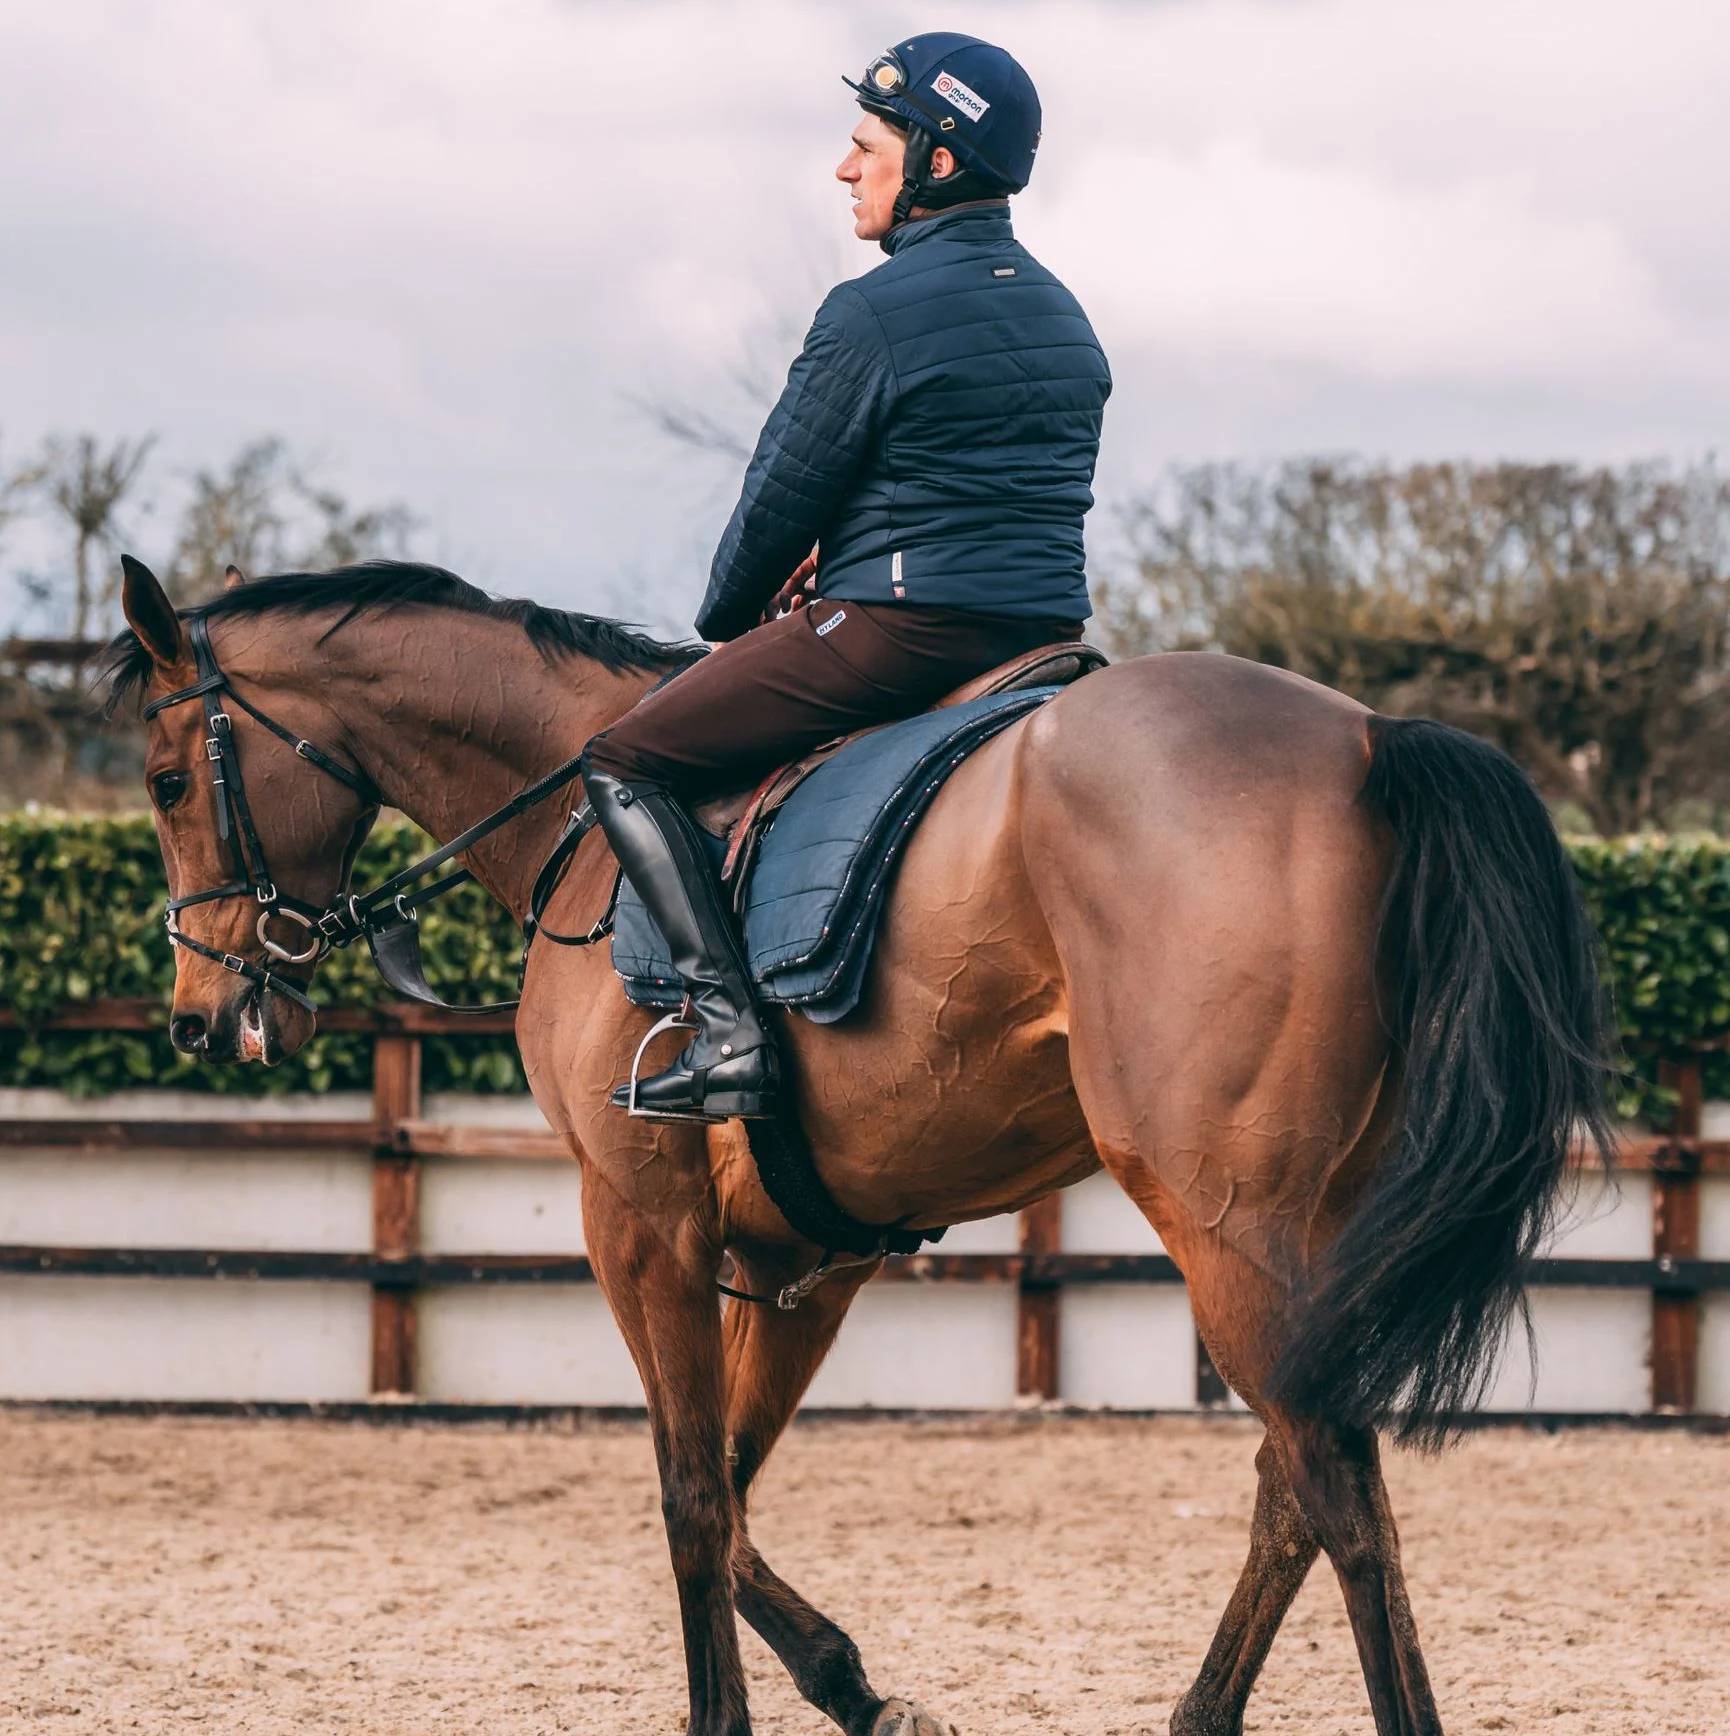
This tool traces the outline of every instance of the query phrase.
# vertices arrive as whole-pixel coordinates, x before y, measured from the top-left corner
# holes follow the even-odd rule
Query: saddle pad
[[[1045,687],[995,694],[877,728],[846,745],[808,776],[775,814],[761,840],[743,897],[745,952],[764,1001],[798,1008],[817,1023],[834,1022],[849,1013],[859,1000],[892,869],[915,825],[951,772],[969,753],[1063,689]],[[612,945],[612,960],[633,1003],[675,1008],[683,996],[664,941],[627,880],[621,884]],[[717,867],[725,854],[721,840],[712,840]]]

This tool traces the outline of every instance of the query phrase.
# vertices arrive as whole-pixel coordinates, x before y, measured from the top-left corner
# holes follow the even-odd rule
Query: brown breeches
[[[652,693],[587,745],[587,764],[618,779],[659,784],[684,801],[752,784],[781,765],[844,733],[919,712],[962,683],[1033,647],[1080,637],[1081,626],[1074,621],[1016,618],[962,610],[821,599],[726,642]]]

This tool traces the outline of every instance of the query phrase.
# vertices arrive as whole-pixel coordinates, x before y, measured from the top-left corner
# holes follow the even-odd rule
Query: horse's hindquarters
[[[1181,1264],[1192,1249],[1223,1242],[1270,1276],[1295,1274],[1327,1201],[1328,1185],[1369,1124],[1386,1055],[1375,994],[1375,940],[1386,845],[1356,801],[1365,766],[1363,709],[1309,682],[1231,658],[1198,655],[1142,659],[1092,676],[1034,718],[1023,744],[1022,822],[1027,875],[1048,921],[1067,994],[1073,1080],[1100,1156],[1152,1220]]]

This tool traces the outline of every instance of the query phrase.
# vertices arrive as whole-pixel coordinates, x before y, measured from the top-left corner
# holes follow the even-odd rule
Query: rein
[[[215,655],[203,617],[187,620],[197,680],[143,706],[145,719],[194,698],[203,702],[206,724],[205,754],[213,769],[218,836],[231,856],[235,877],[217,886],[166,901],[165,920],[170,941],[316,1013],[318,1007],[303,988],[259,961],[220,951],[181,932],[176,918],[186,908],[231,897],[252,897],[260,907],[255,931],[267,957],[291,965],[313,964],[364,936],[379,974],[391,988],[415,1001],[457,1013],[487,1014],[517,1007],[531,949],[537,934],[562,947],[594,945],[612,931],[622,873],[616,874],[603,915],[584,933],[570,936],[544,927],[543,916],[582,840],[598,823],[587,800],[572,809],[531,888],[516,1000],[458,1006],[443,999],[427,982],[420,952],[419,909],[475,876],[465,867],[420,885],[457,856],[568,785],[580,772],[580,755],[565,761],[455,837],[363,894],[344,892],[323,908],[280,892],[272,878],[248,800],[224,697],[315,766],[357,794],[366,808],[382,805],[382,795],[369,778],[288,729],[235,692]],[[718,1283],[719,1291],[742,1302],[793,1310],[833,1272],[878,1261],[889,1252],[911,1252],[943,1232],[861,1224],[830,1199],[802,1144],[790,1155],[784,1140],[768,1148],[751,1132],[751,1150],[770,1197],[795,1228],[823,1250],[814,1268],[769,1296]],[[268,933],[271,917],[286,917],[305,930],[308,945],[297,953],[277,943]]]
[[[419,912],[424,905],[475,877],[462,867],[416,890],[418,882],[573,781],[580,771],[580,755],[565,761],[456,837],[362,895],[345,892],[323,908],[280,892],[270,873],[249,804],[224,697],[292,748],[296,754],[355,792],[369,808],[384,800],[370,779],[280,724],[235,691],[215,656],[205,619],[193,615],[187,623],[197,680],[143,706],[144,719],[194,698],[202,701],[206,723],[205,753],[213,773],[218,837],[230,854],[235,876],[223,884],[166,901],[165,919],[170,941],[316,1013],[318,1007],[304,989],[269,967],[270,958],[290,965],[315,964],[328,953],[364,938],[385,983],[408,998],[453,1012],[479,1014],[511,1010],[519,1000],[457,1006],[445,1000],[427,983],[420,955]],[[587,801],[573,809],[533,885],[518,976],[519,990],[535,935],[565,947],[594,944],[611,932],[618,894],[618,877],[602,916],[585,933],[567,936],[543,927],[542,916],[578,846],[596,822]],[[256,930],[266,963],[219,951],[181,932],[176,917],[185,908],[226,898],[251,896],[259,906]],[[284,917],[307,932],[304,950],[293,951],[269,937],[271,917]]]

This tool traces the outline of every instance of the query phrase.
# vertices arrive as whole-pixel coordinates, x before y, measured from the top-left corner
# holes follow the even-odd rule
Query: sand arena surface
[[[641,1426],[549,1432],[0,1415],[0,1731],[366,1732],[380,1736],[683,1731],[684,1679],[649,1444]],[[796,1428],[765,1474],[753,1528],[770,1562],[855,1636],[878,1692],[911,1692],[974,1736],[1115,1736],[1162,1731],[1209,1640],[1245,1551],[1257,1432],[1246,1422],[1099,1420],[816,1424]],[[1550,1437],[1507,1431],[1482,1435],[1440,1462],[1395,1457],[1389,1475],[1429,1663],[1450,1734],[1541,1731],[1559,1736],[1693,1736],[1730,1731],[1730,1441],[1598,1430]],[[1318,1568],[1286,1623],[1250,1711],[1250,1731],[1353,1736],[1372,1730],[1336,1583]],[[757,1731],[817,1736],[832,1727],[798,1698],[767,1648],[745,1634]]]

